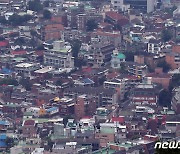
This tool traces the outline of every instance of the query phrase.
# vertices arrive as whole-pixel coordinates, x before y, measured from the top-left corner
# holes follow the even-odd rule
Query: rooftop
[[[31,67],[35,65],[36,64],[28,63],[19,63],[21,64],[17,64],[16,67],[25,68]]]

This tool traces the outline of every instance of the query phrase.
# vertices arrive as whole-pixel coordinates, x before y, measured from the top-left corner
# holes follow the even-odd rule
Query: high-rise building
[[[115,9],[119,9],[123,11],[127,9],[128,7],[126,6],[130,5],[130,9],[140,10],[141,11],[147,13],[153,12],[156,4],[156,0],[111,0],[111,2],[113,6]]]

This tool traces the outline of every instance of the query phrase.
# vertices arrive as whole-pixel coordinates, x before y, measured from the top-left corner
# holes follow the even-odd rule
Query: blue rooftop
[[[9,125],[9,122],[7,121],[2,121],[1,119],[0,124],[1,125]]]
[[[0,73],[5,74],[11,74],[13,71],[9,69],[5,68],[2,68],[0,71]]]
[[[83,82],[87,84],[94,84],[94,83],[91,79],[87,78],[82,80],[84,81]]]
[[[7,146],[5,142],[1,141],[0,142],[0,147],[6,147]]]
[[[48,109],[45,111],[50,112],[58,109],[58,107],[53,107]]]
[[[7,138],[6,134],[0,134],[0,140],[5,140]]]

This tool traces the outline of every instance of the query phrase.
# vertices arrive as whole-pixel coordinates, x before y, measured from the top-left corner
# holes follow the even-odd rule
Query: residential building
[[[128,80],[129,79],[125,78],[118,77],[114,79],[109,81],[105,81],[104,84],[104,88],[110,89],[114,89],[117,90],[118,94],[119,97],[117,97],[121,100],[125,99],[124,98],[125,93],[128,91]]]
[[[123,27],[125,25],[129,24],[129,19],[121,14],[118,13],[113,11],[109,11],[105,13],[105,18],[107,21],[109,23],[115,26]]]
[[[127,62],[125,63],[127,71],[133,75],[138,76],[136,77],[141,77],[145,76],[145,75],[147,71],[147,66],[145,64],[141,64],[134,62]]]
[[[124,4],[129,4],[131,9],[139,10],[144,13],[149,13],[154,11],[156,3],[156,0],[124,0]]]
[[[75,118],[79,120],[80,119],[86,116],[91,116],[95,113],[96,109],[96,105],[97,105],[96,99],[92,97],[88,97],[87,95],[81,95],[77,97],[77,100],[74,107],[76,108],[74,108],[75,110]]]
[[[33,138],[37,136],[37,132],[36,128],[35,124],[36,125],[34,120],[27,120],[25,121],[24,122],[22,127],[22,131],[23,137],[28,138]]]
[[[161,41],[159,40],[150,39],[148,43],[148,50],[147,48],[148,53],[158,54],[161,50]]]
[[[120,10],[124,12],[129,10],[127,9],[130,9],[130,5],[129,4],[125,4],[124,1],[125,0],[111,0],[111,3],[113,7],[115,10]]]
[[[116,90],[102,88],[100,87],[83,87],[79,86],[77,87],[69,88],[65,89],[64,94],[64,96],[75,98],[76,97],[79,95],[87,94],[85,95],[89,96],[93,96],[96,100],[97,104],[96,105],[98,106],[110,104],[116,104],[118,99],[117,97],[117,93]]]
[[[160,84],[163,88],[168,89],[169,87],[169,85],[171,80],[171,76],[172,75],[168,74],[162,72],[162,68],[156,68],[155,71],[155,73],[150,73],[145,76],[145,78],[148,78],[151,83]]]
[[[73,153],[71,154],[80,153],[91,153],[92,151],[92,147],[90,146],[82,146],[77,144],[77,142],[67,142],[64,144],[54,144],[53,149],[52,147],[52,152],[55,153],[64,154]]]
[[[180,67],[180,53],[172,52],[167,54],[166,55],[165,59],[167,63],[171,66],[172,69],[176,69]]]
[[[92,50],[89,55],[91,57],[92,57],[89,62],[89,63],[94,65],[94,67],[101,67],[106,65],[110,63],[111,57],[112,54],[114,49],[114,45],[108,41],[103,43],[104,42],[100,43],[98,42],[102,42],[98,39],[93,39],[92,41],[91,39],[92,45],[91,50]]]
[[[93,32],[91,35],[91,39],[96,38],[98,38],[100,42],[107,42],[107,41],[113,44],[115,48],[119,48],[121,44],[121,37],[122,37],[120,33],[121,32],[115,31],[109,32],[99,31],[95,31],[97,32]]]
[[[42,26],[41,33],[42,38],[44,41],[53,40],[57,40],[61,39],[62,35],[62,31],[64,30],[64,26],[62,24],[58,23],[48,23],[50,24],[46,24],[43,28]]]
[[[48,66],[54,66],[56,68],[66,68],[73,69],[74,67],[74,57],[72,57],[71,46],[67,43],[61,40],[59,41],[54,41],[53,44],[53,49],[47,49],[44,53],[44,64]]]
[[[121,67],[121,65],[124,61],[125,63],[125,58],[126,58],[124,54],[121,53],[120,54],[116,48],[113,52],[111,62],[111,67],[115,69],[120,69]]]
[[[143,84],[142,85],[140,84],[131,91],[131,96],[130,96],[132,103],[136,104],[138,104],[136,105],[141,104],[156,105],[157,105],[158,101],[159,92],[157,88],[153,85]]]
[[[180,112],[180,87],[176,88],[173,90],[175,94],[174,95],[172,98],[171,105],[172,105],[172,109],[175,110],[175,111],[178,115]]]
[[[40,68],[40,64],[34,63],[20,63],[15,66],[15,70],[20,74],[25,75],[23,76],[28,77],[32,75],[32,73]]]

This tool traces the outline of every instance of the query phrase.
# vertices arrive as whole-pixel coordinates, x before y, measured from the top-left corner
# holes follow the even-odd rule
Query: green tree
[[[169,86],[169,91],[172,91],[173,89],[174,88],[180,86],[180,74],[174,74],[172,77],[172,79]]]
[[[159,93],[159,105],[169,107],[171,106],[171,99],[172,95],[171,94],[168,90],[164,89]]]
[[[36,12],[39,12],[43,10],[43,6],[40,1],[41,0],[32,0],[34,1],[29,1],[28,4],[28,9]]]
[[[46,19],[51,19],[52,15],[50,11],[48,10],[44,10],[43,13],[43,18]]]
[[[20,45],[22,45],[26,43],[25,39],[22,37],[20,37],[15,40],[15,44]]]
[[[85,60],[81,58],[76,58],[75,57],[74,62],[75,67],[82,68],[82,66],[86,66],[87,64]]]
[[[70,42],[72,49],[72,53],[73,57],[77,58],[78,56],[78,54],[80,50],[81,46],[81,42],[77,39],[71,41]]]
[[[165,10],[164,11],[170,15],[173,16],[173,12],[177,9],[177,6],[174,5],[173,7],[169,8],[165,8]]]
[[[0,36],[0,41],[4,41],[6,39],[4,37]]]
[[[56,81],[56,85],[59,86],[63,85],[62,84],[61,80],[60,79]]]
[[[134,61],[134,57],[135,53],[133,52],[125,52],[123,53],[126,57],[126,61]]]
[[[160,61],[157,65],[157,67],[159,67],[163,68],[163,72],[166,73],[171,69],[169,68],[171,68],[169,64],[166,63],[166,61],[162,61],[161,63]]]
[[[6,145],[7,145],[7,149],[9,149],[15,145],[14,140],[13,138],[7,137],[5,141]]]
[[[4,16],[0,16],[0,23],[3,24],[7,24],[8,22],[5,18]]]
[[[28,91],[30,91],[32,86],[32,85],[29,79],[27,78],[22,78],[19,83]]]
[[[93,19],[91,19],[87,21],[86,26],[86,30],[88,31],[92,31],[98,27],[98,23]]]
[[[161,36],[162,40],[165,42],[166,42],[172,39],[172,33],[168,30],[166,29],[162,31]]]
[[[32,16],[30,15],[26,15],[22,16],[15,14],[13,14],[13,15],[9,17],[9,23],[14,26],[17,26],[22,24],[32,19]]]
[[[2,84],[8,85],[12,85],[17,86],[18,85],[18,81],[16,79],[10,78],[6,78],[8,79],[1,79],[0,81],[0,85],[4,85]]]
[[[46,0],[46,2],[45,0],[43,4],[44,6],[45,7],[49,7],[50,1]]]

